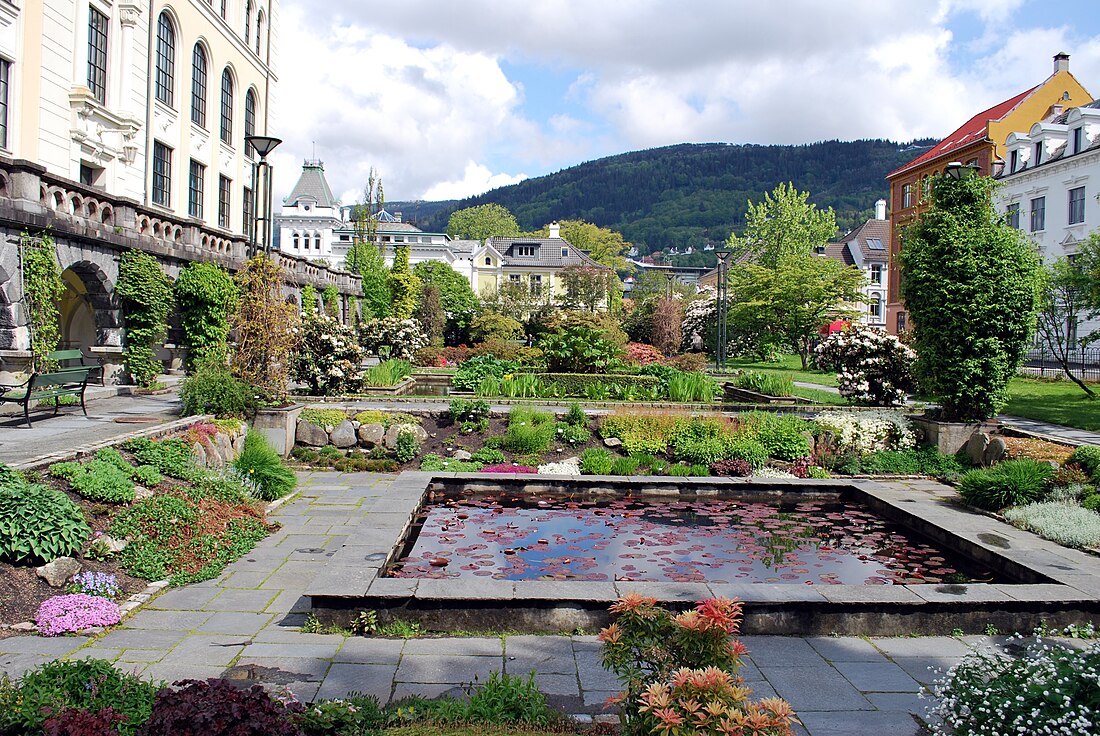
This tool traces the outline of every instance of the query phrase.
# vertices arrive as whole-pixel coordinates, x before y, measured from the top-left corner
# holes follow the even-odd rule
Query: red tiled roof
[[[938,144],[917,158],[887,175],[887,179],[919,165],[948,154],[965,146],[983,139],[986,135],[988,122],[1001,119],[1033,93],[1041,85],[1037,85],[995,106],[977,114]]]

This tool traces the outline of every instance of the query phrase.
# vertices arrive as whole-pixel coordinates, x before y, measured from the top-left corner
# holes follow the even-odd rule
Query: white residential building
[[[886,200],[880,199],[875,204],[875,218],[869,220],[837,241],[825,245],[823,255],[848,265],[858,267],[867,280],[864,290],[864,312],[859,321],[863,324],[885,330],[887,326],[885,314],[888,260],[889,222],[886,217]]]
[[[998,178],[1001,185],[997,193],[1000,209],[1004,211],[1010,224],[1028,233],[1047,263],[1064,256],[1072,260],[1091,233],[1100,229],[1100,100],[1061,113],[1053,118],[1035,123],[1028,132],[1013,132],[1007,138],[1005,166]],[[1075,319],[1071,317],[1066,327],[1070,340],[1100,328],[1100,320],[1086,320],[1084,314]]]

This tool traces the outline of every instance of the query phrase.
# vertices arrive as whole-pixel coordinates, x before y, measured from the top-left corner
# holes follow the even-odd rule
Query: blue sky
[[[804,143],[827,139],[940,137],[978,111],[1044,80],[1051,72],[1054,53],[1071,53],[1071,71],[1094,95],[1100,95],[1100,16],[1096,0],[912,0],[780,0],[770,3],[745,0],[412,0],[383,4],[361,0],[281,0],[277,42],[279,79],[272,130],[286,141],[275,153],[277,193],[288,193],[315,144],[334,192],[346,202],[356,201],[372,165],[382,175],[388,200],[457,198],[615,153],[685,142]]]

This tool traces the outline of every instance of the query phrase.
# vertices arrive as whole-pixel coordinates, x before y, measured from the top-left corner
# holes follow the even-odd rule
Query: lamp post
[[[245,137],[246,147],[250,147],[259,155],[259,160],[252,163],[253,190],[252,197],[253,222],[249,226],[249,241],[251,256],[254,257],[259,253],[261,241],[265,256],[269,254],[272,237],[272,191],[271,182],[272,168],[265,158],[283,141],[275,137],[251,135]]]
[[[977,172],[979,168],[976,164],[964,164],[956,160],[945,165],[944,170],[944,175],[953,180],[957,181]]]
[[[672,298],[673,294],[673,290],[672,286],[675,276],[675,275],[672,271],[668,271],[665,273],[666,281],[666,298]]]
[[[718,334],[716,350],[715,365],[716,371],[724,369],[726,360],[727,322],[728,264],[732,251],[726,250],[715,251],[718,259],[717,300]]]

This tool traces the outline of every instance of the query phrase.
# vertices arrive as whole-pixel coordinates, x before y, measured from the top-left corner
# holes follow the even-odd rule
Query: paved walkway
[[[309,605],[302,592],[363,518],[384,510],[393,475],[317,473],[303,474],[301,495],[272,514],[283,527],[214,580],[167,591],[102,637],[14,637],[0,640],[0,671],[15,676],[53,658],[99,657],[148,678],[167,680],[223,676],[240,681],[286,686],[302,700],[339,697],[353,691],[373,693],[383,702],[412,694],[429,697],[458,692],[463,684],[484,680],[493,670],[523,675],[535,670],[538,685],[557,706],[570,713],[602,713],[601,703],[617,689],[617,680],[600,666],[600,645],[593,636],[531,636],[394,640],[300,633]],[[750,656],[742,672],[758,697],[779,695],[792,703],[811,735],[883,733],[899,736],[922,733],[912,714],[922,712],[919,687],[986,640],[982,637],[889,638],[745,636]]]
[[[1094,432],[1028,419],[1006,415],[1001,415],[996,418],[1006,425],[1026,431],[1072,442],[1078,444],[1087,444],[1100,446],[1100,433]]]

